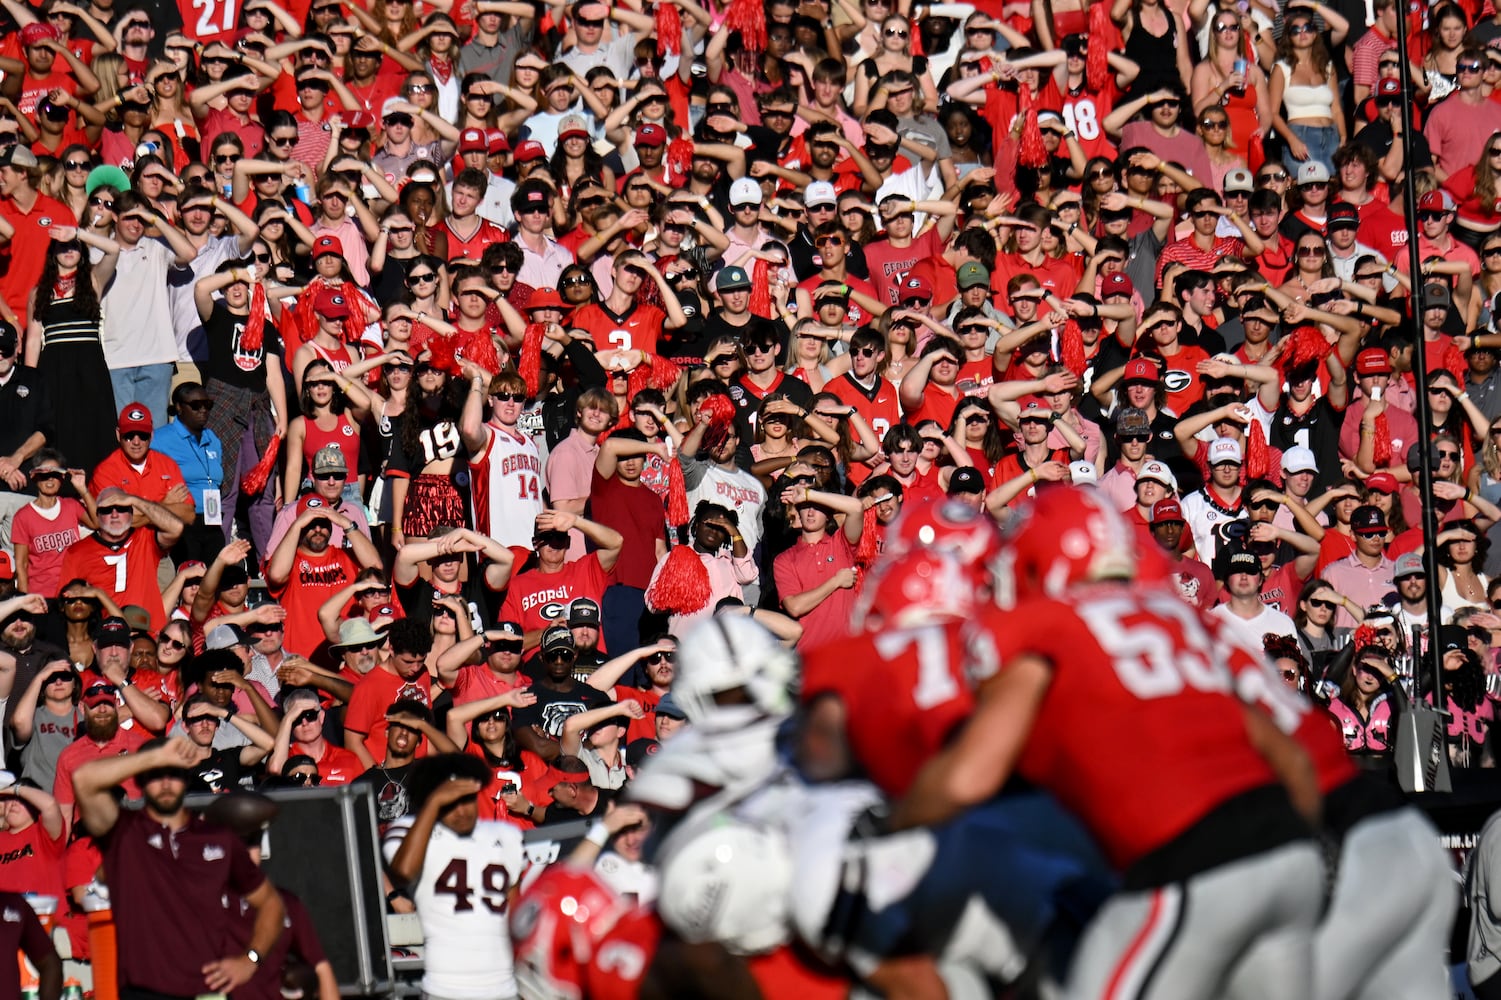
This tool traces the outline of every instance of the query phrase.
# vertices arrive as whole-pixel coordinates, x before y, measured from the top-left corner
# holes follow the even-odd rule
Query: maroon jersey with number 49
[[[1067,602],[1041,598],[1024,599],[1013,610],[986,610],[971,638],[970,671],[981,681],[1017,658],[1033,654],[1047,662],[1053,674],[1020,760],[1019,774],[1050,791],[1088,827],[1112,862],[1123,869],[1178,837],[1226,800],[1279,780],[1250,742],[1224,647],[1197,612],[1167,588],[1133,589],[1131,585],[1099,585],[1072,591]]]
[[[953,730],[971,714],[975,702],[963,670],[963,638],[958,626],[933,625],[912,629],[900,629],[860,635],[816,648],[805,657],[801,690],[802,700],[811,702],[824,693],[839,696],[846,709],[846,740],[873,783],[894,799],[905,794],[922,766],[942,749]]]

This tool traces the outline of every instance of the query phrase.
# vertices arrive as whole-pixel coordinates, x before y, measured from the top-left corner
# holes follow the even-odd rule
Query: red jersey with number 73
[[[1089,828],[1113,864],[1125,868],[1179,836],[1229,798],[1278,782],[1275,774],[1250,743],[1232,675],[1220,645],[1198,613],[1168,588],[1105,584],[1071,591],[1068,602],[1029,598],[1010,611],[985,611],[970,641],[970,671],[980,682],[1020,656],[1035,655],[1048,662],[1053,676],[1028,737],[1017,771],[1025,778],[1048,789]]]
[[[922,766],[944,746],[953,730],[971,714],[975,702],[963,670],[963,637],[958,626],[933,625],[920,628],[887,630],[873,635],[859,635],[815,648],[805,657],[800,697],[807,703],[826,693],[839,697],[845,706],[846,741],[874,784],[891,797],[904,795]]]

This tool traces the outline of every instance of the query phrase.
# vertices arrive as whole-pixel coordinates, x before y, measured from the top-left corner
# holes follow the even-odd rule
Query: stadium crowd
[[[918,681],[924,747],[892,775],[853,739],[855,765],[895,807],[874,840],[940,827],[939,857],[975,835],[924,772],[996,680],[957,621],[1004,597],[994,530],[1036,540],[1049,495],[1131,543],[1131,566],[1068,577],[1080,586],[1133,578],[1174,601],[1131,608],[1079,596],[1076,625],[1111,658],[1121,621],[1170,620],[1171,646],[1132,645],[1143,663],[1231,648],[1228,670],[1267,658],[1286,686],[1271,701],[1337,732],[1358,771],[1386,774],[1401,713],[1433,693],[1414,684],[1416,655],[1437,641],[1450,766],[1491,767],[1501,675],[1501,349],[1501,13],[1471,1],[1410,7],[1408,51],[1397,50],[1395,2],[751,0],[374,0],[0,0],[0,891],[51,897],[73,958],[90,958],[87,911],[109,899],[119,916],[121,996],[274,995],[289,949],[324,1000],[339,989],[300,903],[268,888],[239,838],[182,811],[181,795],[369,783],[385,836],[387,909],[423,918],[429,995],[454,999],[550,995],[535,926],[515,929],[519,954],[471,943],[516,919],[524,831],[596,820],[550,884],[649,906],[663,889],[655,839],[674,815],[691,859],[706,818],[674,779],[713,786],[720,735],[757,762],[775,751],[760,723],[793,714],[764,684],[840,696],[851,735],[874,712],[830,675],[911,656],[938,664]],[[906,928],[869,920],[857,948],[814,942],[817,970],[758,937],[631,910],[620,925],[657,948],[660,995],[846,992],[857,978],[887,996],[964,995],[973,969],[892,966],[912,927],[947,926],[915,905]],[[1181,872],[1141,842],[1118,846],[1063,794],[1009,803],[1046,849],[1036,892],[1079,920]],[[985,907],[1022,944],[1016,964],[981,967],[988,982],[1066,979],[1078,937],[985,895]],[[45,1000],[58,989],[47,947],[5,895],[0,981],[19,946],[34,958]],[[762,671],[681,697],[679,644],[696,637],[699,662],[752,659]],[[183,877],[158,827],[204,847],[192,890],[167,903],[152,888]],[[1072,995],[1103,995],[1100,945],[1084,937]],[[157,919],[184,926],[190,962],[160,962]],[[1418,91],[1408,160],[1397,72],[1406,58]],[[1437,580],[1422,562],[1424,501],[1439,512]],[[1259,873],[1269,884],[1309,875],[1302,853]],[[268,817],[248,806],[221,818],[251,840]],[[998,625],[990,653],[1045,655]],[[1420,496],[1418,439],[1433,442],[1432,498]],[[1221,833],[1251,806],[1227,796],[1207,829]],[[465,854],[477,825],[494,838],[492,863]],[[1282,808],[1284,850],[1309,813]],[[1251,996],[1305,996],[1275,976]],[[941,623],[936,646],[911,638],[917,620]],[[1415,395],[1419,328],[1429,394]],[[805,776],[831,766],[804,747]]]

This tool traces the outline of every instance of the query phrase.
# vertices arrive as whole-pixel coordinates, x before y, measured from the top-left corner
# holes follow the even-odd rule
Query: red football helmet
[[[878,632],[890,628],[914,628],[925,625],[961,621],[971,616],[984,600],[988,587],[985,575],[985,564],[965,564],[955,552],[943,549],[918,547],[892,558],[883,558],[858,594],[852,617],[852,627],[855,631]]]
[[[525,890],[510,916],[510,928],[515,955],[515,976],[522,1000],[581,1000],[586,968],[596,946],[630,908],[594,871],[557,863],[547,868],[532,886]]]
[[[1042,491],[1019,511],[1007,527],[1005,543],[995,565],[996,601],[1006,607],[1019,599],[1038,594],[1057,598],[1076,584],[1110,579],[1127,580],[1135,578],[1140,556],[1139,537],[1121,513],[1112,508],[1107,497],[1093,488],[1058,485]]]
[[[886,535],[883,550],[883,560],[900,556],[919,548],[954,552],[963,566],[981,569],[1000,551],[1001,535],[995,520],[987,514],[959,502],[940,497],[927,497],[904,504],[901,513]]]

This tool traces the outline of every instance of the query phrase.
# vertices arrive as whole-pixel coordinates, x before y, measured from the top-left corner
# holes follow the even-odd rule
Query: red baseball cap
[[[1426,193],[1418,200],[1417,209],[1421,211],[1444,212],[1452,212],[1457,208],[1453,199],[1444,190],[1433,190]]]
[[[486,131],[487,149],[488,154],[493,155],[509,152],[511,147],[503,131],[496,129]]]
[[[1109,296],[1116,295],[1132,296],[1135,292],[1134,285],[1126,274],[1122,272],[1114,272],[1103,277],[1101,281],[1100,294],[1102,299]]]
[[[1365,481],[1366,487],[1372,491],[1388,495],[1398,492],[1400,488],[1398,480],[1391,474],[1384,472],[1378,472],[1368,477]]]
[[[297,503],[296,514],[299,516],[305,513],[309,510],[318,509],[331,509],[329,502],[319,495],[310,493],[302,497]]]
[[[484,131],[476,128],[463,130],[460,136],[458,147],[458,151],[461,155],[466,153],[479,151],[488,152],[488,140]]]
[[[340,116],[346,129],[353,130],[373,130],[375,123],[374,117],[368,111],[344,111]]]
[[[341,240],[337,237],[329,235],[323,235],[315,239],[312,250],[312,257],[315,261],[319,257],[329,254],[343,256],[343,249]]]
[[[1391,374],[1392,370],[1387,352],[1379,348],[1368,348],[1359,352],[1355,364],[1357,375]]]
[[[0,550],[0,580],[10,580],[14,579],[15,574],[13,561],[11,555],[7,552]]]
[[[561,297],[557,289],[549,287],[540,287],[533,290],[524,307],[525,311],[529,312],[534,310],[551,308],[565,311],[568,307]]]
[[[547,158],[546,150],[540,142],[533,140],[527,140],[518,144],[515,148],[512,161],[519,164]]]
[[[577,784],[589,783],[590,779],[588,772],[566,772],[554,767],[548,769],[548,776],[546,787],[550,788],[562,783]]]
[[[352,309],[344,293],[336,288],[325,287],[319,291],[315,304],[315,311],[327,318],[334,319],[342,319],[351,315]]]
[[[39,45],[43,40],[60,40],[60,32],[48,22],[37,22],[28,25],[21,30],[20,39],[23,46],[31,47]]]
[[[645,123],[638,127],[634,141],[635,145],[656,146],[663,146],[667,141],[667,134],[663,126],[653,123]]]
[[[126,405],[120,412],[117,423],[117,430],[122,434],[139,431],[150,435],[154,429],[154,422],[149,409],[142,404],[133,402]]]
[[[1053,411],[1041,397],[1034,395],[1029,395],[1017,400],[1020,409],[1019,420],[1034,419],[1044,419],[1050,421],[1053,415]]]
[[[1135,382],[1149,382],[1155,384],[1160,380],[1160,373],[1156,362],[1148,358],[1137,358],[1130,361],[1125,367],[1122,381],[1126,383]]]
[[[1389,96],[1399,96],[1401,93],[1401,85],[1399,80],[1394,78],[1381,79],[1377,84],[1375,91],[1376,96],[1380,97]]]
[[[934,291],[930,281],[920,276],[907,277],[901,286],[899,298],[903,303],[913,301],[931,302],[934,297]]]
[[[1171,522],[1184,522],[1184,518],[1179,500],[1169,497],[1156,502],[1151,509],[1150,524],[1154,525]]]

